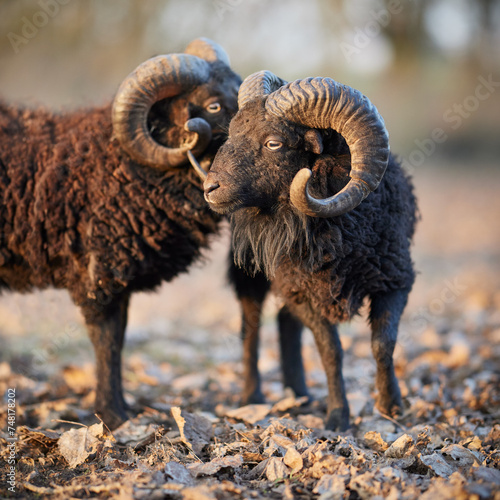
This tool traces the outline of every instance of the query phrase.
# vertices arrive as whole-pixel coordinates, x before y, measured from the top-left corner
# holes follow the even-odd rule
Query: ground
[[[0,301],[0,389],[4,397],[0,411],[1,498],[182,498],[189,499],[296,498],[487,499],[500,499],[500,235],[498,229],[500,172],[496,170],[446,169],[436,168],[414,173],[422,215],[414,247],[414,256],[419,275],[402,322],[395,359],[405,404],[403,416],[395,421],[374,411],[373,365],[368,328],[362,316],[340,330],[345,351],[344,370],[351,410],[352,429],[341,434],[323,430],[325,379],[310,332],[306,332],[303,349],[308,381],[315,402],[306,405],[281,389],[275,321],[279,300],[270,297],[264,314],[260,365],[268,404],[238,408],[241,380],[238,307],[225,281],[227,232],[216,240],[204,263],[154,294],[140,294],[133,298],[124,357],[126,398],[138,416],[111,433],[92,415],[94,381],[92,351],[77,311],[63,291],[48,291],[27,296],[5,294]],[[8,416],[9,389],[15,389],[15,406]],[[17,440],[10,446],[10,426]]]

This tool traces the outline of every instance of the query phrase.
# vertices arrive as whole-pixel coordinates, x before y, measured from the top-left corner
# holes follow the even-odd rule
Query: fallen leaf
[[[353,491],[357,492],[359,496],[363,499],[367,499],[375,497],[381,495],[382,491],[381,483],[376,479],[374,473],[369,471],[362,474],[358,474],[352,478],[349,484],[349,488]]]
[[[272,413],[279,412],[285,412],[295,407],[299,407],[306,403],[310,399],[306,396],[297,398],[293,396],[287,397],[281,400],[274,404],[271,410]]]
[[[301,454],[293,447],[289,447],[287,450],[283,460],[284,464],[291,468],[294,474],[300,471],[303,467],[303,460]]]
[[[390,446],[385,452],[385,456],[389,458],[401,458],[405,456],[409,451],[413,444],[413,438],[407,434],[404,434],[397,439],[397,440],[393,442]]]
[[[303,415],[299,415],[297,418],[298,422],[308,429],[324,429],[324,420],[321,418],[317,416],[310,414],[307,414]]]
[[[428,467],[437,475],[441,477],[446,478],[455,472],[456,469],[450,466],[443,456],[439,453],[433,453],[435,454],[425,456],[421,456],[421,461]]]
[[[195,477],[206,475],[207,476],[215,474],[221,469],[221,466],[212,462],[208,462],[206,463],[196,463],[188,464],[189,472]]]
[[[344,479],[340,476],[333,475],[329,474],[324,474],[320,479],[313,490],[313,493],[321,495],[325,494],[325,498],[336,500],[341,500],[346,492],[346,489]]]
[[[216,493],[209,487],[205,485],[201,485],[199,486],[186,488],[182,490],[182,500],[213,500],[217,498]]]
[[[243,459],[242,455],[236,455],[234,456],[228,456],[214,459],[209,462],[205,463],[199,463],[189,464],[188,467],[191,473],[196,477],[204,475],[212,475],[216,473],[223,468],[236,468],[240,467],[243,463]]]
[[[230,410],[226,412],[226,416],[232,418],[236,419],[241,420],[252,425],[265,418],[269,414],[271,410],[271,406],[267,404],[253,404],[251,405],[247,405],[236,409]]]
[[[447,461],[454,465],[461,467],[468,467],[480,464],[476,456],[469,450],[459,445],[453,444],[447,446],[441,450],[442,455],[444,456]]]
[[[103,424],[99,423],[88,427],[83,427],[79,429],[71,429],[62,434],[58,441],[58,448],[60,453],[66,460],[71,468],[84,463],[88,456],[96,452],[104,432]]]
[[[179,429],[182,441],[197,455],[201,453],[202,449],[209,443],[213,433],[212,423],[207,419],[198,415],[186,412],[182,412],[180,407],[172,407],[171,411],[174,418]]]
[[[473,468],[472,473],[475,479],[493,483],[500,486],[500,470],[482,466]]]
[[[273,434],[269,441],[268,445],[263,453],[268,456],[272,456],[277,451],[282,457],[286,453],[287,449],[294,446],[294,442],[289,438],[280,434]]]
[[[135,445],[147,438],[152,434],[156,432],[159,426],[157,424],[145,423],[141,424],[135,419],[130,419],[125,422],[119,427],[113,431],[113,435],[117,442],[121,444],[131,444]]]
[[[265,472],[266,476],[269,481],[274,481],[282,479],[290,475],[290,469],[283,463],[282,459],[276,457],[272,457],[268,460]]]
[[[389,446],[382,438],[379,432],[373,431],[369,431],[364,434],[364,439],[366,444],[369,448],[379,452],[383,452],[387,450]]]
[[[168,482],[178,483],[185,485],[189,485],[193,484],[193,478],[189,470],[182,464],[177,462],[172,461],[165,464],[164,472]]]

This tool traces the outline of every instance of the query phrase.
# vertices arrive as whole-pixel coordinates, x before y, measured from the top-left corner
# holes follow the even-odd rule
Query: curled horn
[[[309,169],[303,169],[298,172],[292,182],[290,192],[291,203],[299,210],[309,216],[324,217],[334,217],[354,209],[371,192],[377,188],[387,168],[389,153],[388,134],[383,120],[374,105],[362,94],[358,91],[328,78],[310,78],[303,80],[297,80],[276,91],[269,96],[266,102],[266,110],[274,115],[310,128],[321,129],[332,129],[338,132],[346,141],[351,153],[351,162],[350,181],[340,192],[326,199],[316,199],[309,194],[308,182],[312,174]]]
[[[278,77],[271,72],[266,70],[264,70],[253,74],[246,78],[240,87],[238,95],[238,107],[240,109],[250,100],[259,95],[261,96],[268,95],[275,91],[287,83],[287,82]]]
[[[185,48],[185,53],[198,57],[210,63],[216,62],[218,61],[223,63],[229,67],[230,63],[229,57],[225,50],[218,44],[207,38],[202,37],[194,40]],[[207,175],[205,168],[200,165],[192,152],[188,150],[188,157],[189,161],[196,172],[203,181],[206,179]]]
[[[181,147],[173,148],[162,146],[153,139],[147,127],[147,118],[152,105],[160,100],[177,95],[207,81],[209,77],[209,66],[207,62],[195,56],[186,54],[159,55],[146,61],[135,69],[121,84],[114,100],[112,110],[112,119],[114,135],[118,138],[123,148],[136,162],[163,170],[179,166],[186,161],[188,150],[197,155],[204,151],[211,139],[211,128],[207,122],[199,118],[188,120],[184,126],[187,131],[192,132],[190,140]]]
[[[229,57],[225,50],[218,44],[207,38],[199,38],[194,40],[186,47],[185,52],[186,54],[190,54],[198,57],[210,63],[218,61],[223,62],[225,65],[230,66],[230,62]]]

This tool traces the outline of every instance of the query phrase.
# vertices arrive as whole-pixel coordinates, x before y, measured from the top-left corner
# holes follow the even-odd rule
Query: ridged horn
[[[153,104],[163,99],[175,96],[207,81],[209,77],[209,66],[207,62],[195,56],[186,54],[159,55],[146,61],[137,67],[121,84],[115,97],[112,108],[112,119],[114,135],[118,138],[123,148],[136,162],[163,170],[176,167],[187,161],[187,150],[197,155],[204,151],[211,139],[211,126],[205,121],[198,118],[187,121],[184,128],[192,133],[192,139],[181,147],[173,148],[166,147],[156,142],[152,137],[147,126],[147,116]]]
[[[340,192],[326,199],[317,199],[311,196],[308,189],[308,183],[312,172],[308,169],[299,170],[292,182],[290,193],[291,202],[299,210],[309,216],[324,217],[334,217],[345,213],[355,208],[371,192],[377,188],[387,168],[389,153],[388,133],[383,120],[376,108],[362,93],[350,87],[340,84],[329,78],[310,78],[303,80],[297,80],[276,91],[267,98],[266,109],[271,114],[313,129],[332,129],[338,132],[346,141],[351,153],[351,162],[350,181]]]
[[[286,85],[287,82],[278,77],[271,72],[266,70],[263,70],[250,75],[245,79],[240,87],[238,95],[238,106],[240,110],[248,101],[258,96],[268,95],[277,90],[284,85]]]
[[[211,63],[218,61],[223,62],[225,65],[230,66],[230,62],[229,57],[225,50],[217,43],[207,38],[202,37],[194,40],[187,46],[184,53],[193,55]]]

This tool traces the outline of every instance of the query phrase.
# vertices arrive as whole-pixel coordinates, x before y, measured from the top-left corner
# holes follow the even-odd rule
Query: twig
[[[381,413],[380,414],[381,416],[386,419],[398,426],[405,431],[409,429],[408,428],[402,424],[397,421],[393,418],[388,415]]]
[[[114,437],[110,429],[109,428],[97,413],[93,414],[95,415],[106,429],[109,434]]]
[[[66,423],[74,425],[78,425],[79,426],[88,428],[88,426],[79,422],[68,421],[66,420],[57,419],[53,419],[50,421],[55,422]]]

